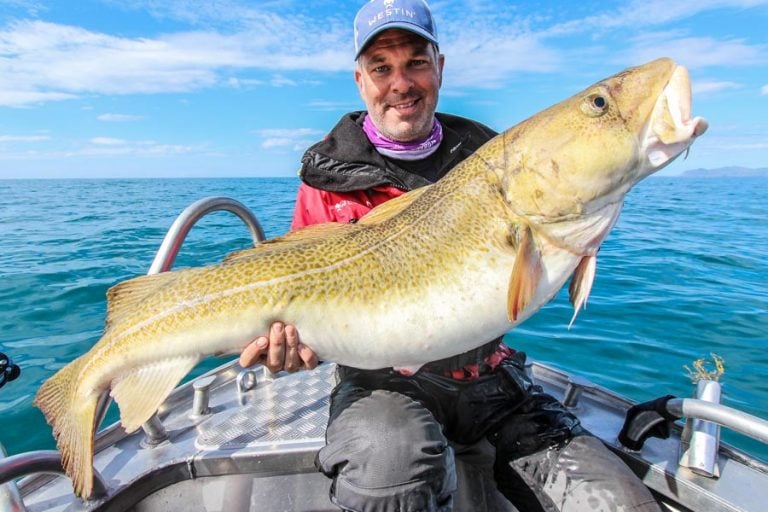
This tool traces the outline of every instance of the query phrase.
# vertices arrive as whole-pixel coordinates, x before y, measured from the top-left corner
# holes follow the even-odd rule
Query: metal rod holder
[[[215,376],[209,376],[200,378],[194,381],[193,386],[194,391],[191,418],[198,418],[210,414],[209,402],[211,386],[215,380]]]
[[[168,439],[168,434],[156,412],[149,420],[142,425],[142,428],[145,433],[144,445],[148,447],[154,447]]]
[[[698,474],[712,478],[719,478],[719,469],[717,464],[720,436],[720,428],[718,424],[702,419],[688,418],[683,430],[680,447],[681,452],[679,466],[686,467]],[[719,382],[708,380],[701,380],[697,383],[696,398],[709,403],[719,404],[721,399],[721,386]]]
[[[564,392],[563,405],[568,408],[573,408],[577,406],[580,397],[584,391],[594,389],[595,385],[586,378],[578,376],[571,376],[569,379],[568,384]]]

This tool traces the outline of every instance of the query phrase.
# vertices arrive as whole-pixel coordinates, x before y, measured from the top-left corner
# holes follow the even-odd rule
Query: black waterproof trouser
[[[422,371],[408,378],[390,369],[370,371],[339,367],[338,384],[332,393],[329,423],[326,434],[327,445],[318,453],[317,463],[320,470],[332,479],[331,500],[344,510],[394,512],[452,510],[457,481],[453,445],[469,446],[482,442],[494,446],[493,475],[499,490],[520,511],[630,510],[635,511],[658,511],[658,506],[648,490],[623,462],[583,429],[576,418],[556,400],[531,382],[524,370],[525,354],[518,352],[504,361],[494,370],[473,381],[461,381]]]

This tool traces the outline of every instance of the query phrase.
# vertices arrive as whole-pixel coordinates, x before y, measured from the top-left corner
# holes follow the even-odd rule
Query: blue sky
[[[0,177],[38,177],[295,176],[303,148],[322,137],[345,111],[363,108],[353,81],[352,19],[361,1],[287,0],[252,2],[237,0],[74,0],[64,1],[0,0]],[[695,144],[687,160],[674,161],[663,173],[676,174],[690,168],[727,166],[768,167],[768,0],[681,0],[534,2],[432,0],[432,6],[446,63],[439,110],[478,119],[499,131],[623,68],[667,55],[690,69],[694,92],[694,114],[708,118],[711,130]]]

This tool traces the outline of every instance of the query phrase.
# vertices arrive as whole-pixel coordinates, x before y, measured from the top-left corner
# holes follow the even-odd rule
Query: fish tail
[[[91,392],[84,396],[78,392],[78,381],[82,368],[86,362],[82,356],[63,368],[43,384],[36,395],[34,403],[43,413],[47,421],[53,428],[53,434],[62,457],[62,464],[67,475],[71,478],[76,496],[89,497],[93,489],[93,441],[95,430],[95,416],[100,397],[98,392]]]

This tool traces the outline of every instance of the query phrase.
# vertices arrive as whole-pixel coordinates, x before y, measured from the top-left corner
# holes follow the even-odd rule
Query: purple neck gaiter
[[[374,125],[369,114],[365,116],[363,124],[363,130],[369,140],[374,146],[379,153],[387,157],[402,160],[419,160],[427,157],[434,153],[438,148],[443,138],[443,131],[440,123],[435,117],[432,129],[429,135],[425,138],[409,142],[394,141],[381,134]]]

